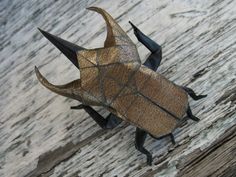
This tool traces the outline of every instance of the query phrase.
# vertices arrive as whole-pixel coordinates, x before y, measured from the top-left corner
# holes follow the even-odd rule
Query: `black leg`
[[[155,53],[150,54],[149,56],[143,64],[145,66],[154,71],[158,71],[157,70],[161,62],[162,57],[161,56],[159,52],[159,54]]]
[[[103,117],[96,111],[91,107],[86,105],[80,104],[81,105],[71,107],[71,109],[84,109],[93,119],[102,129],[111,129],[115,127],[119,124],[120,124],[122,120],[115,115],[111,113],[108,115],[106,119]]]
[[[122,119],[121,119],[112,113],[111,113],[107,116],[106,120],[107,120],[106,128],[109,129],[110,129],[114,128],[122,122]]]
[[[186,87],[182,87],[188,94],[189,96],[195,100],[198,100],[206,97],[208,95],[196,95],[194,91],[190,88]]]
[[[194,116],[192,113],[190,106],[188,106],[187,110],[187,114],[189,118],[195,121],[199,121],[200,119]]]
[[[131,24],[133,23],[129,21],[129,22],[131,25],[134,31],[134,33],[138,40],[144,45],[153,53],[161,49],[161,46],[159,45],[144,34],[133,24]]]
[[[134,33],[138,40],[139,41],[151,51],[151,53],[144,63],[145,66],[155,71],[156,71],[161,62],[162,58],[162,51],[161,46],[152,40],[143,33],[133,24],[129,21],[134,31]]]
[[[150,152],[148,151],[143,147],[147,134],[145,131],[138,128],[136,128],[135,143],[135,145],[136,149],[147,156],[147,163],[148,165],[152,165],[152,156]]]
[[[170,132],[170,137],[173,145],[177,144],[176,143],[174,135],[171,133]]]

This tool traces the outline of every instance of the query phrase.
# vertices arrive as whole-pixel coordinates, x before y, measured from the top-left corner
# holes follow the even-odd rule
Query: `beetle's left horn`
[[[37,67],[35,65],[35,69],[36,75],[38,79],[41,83],[44,86],[53,92],[54,92],[60,95],[71,98],[76,99],[76,97],[74,95],[73,91],[75,88],[79,88],[81,84],[80,79],[76,80],[73,81],[67,84],[63,85],[54,85],[49,82],[48,81],[39,71]]]
[[[60,38],[49,33],[39,28],[38,28],[41,33],[51,42],[68,58],[79,70],[79,64],[77,59],[77,55],[78,51],[86,49],[77,45]]]

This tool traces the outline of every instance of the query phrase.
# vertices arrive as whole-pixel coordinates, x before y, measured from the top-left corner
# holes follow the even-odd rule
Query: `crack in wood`
[[[53,171],[55,167],[61,163],[66,161],[69,159],[78,152],[83,147],[87,145],[91,142],[97,138],[102,136],[103,135],[108,131],[106,130],[104,130],[100,129],[100,130],[94,133],[90,136],[87,138],[76,144],[75,144],[71,142],[68,143],[62,147],[60,147],[52,151],[47,152],[39,157],[38,164],[36,168],[26,176],[30,177],[49,176]],[[112,136],[118,132],[120,130],[129,125],[127,124],[117,128],[116,129],[112,135]]]

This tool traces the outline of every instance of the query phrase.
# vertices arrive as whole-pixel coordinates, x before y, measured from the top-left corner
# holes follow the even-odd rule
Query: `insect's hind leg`
[[[175,145],[176,143],[174,135],[171,133],[169,135],[171,139],[172,144]]]
[[[190,88],[186,87],[182,87],[188,94],[189,96],[195,100],[198,100],[206,97],[208,95],[196,95],[196,93]]]
[[[196,121],[200,121],[200,119],[193,115],[191,109],[189,105],[188,104],[187,112],[186,112],[188,117],[193,120]]]
[[[84,109],[93,119],[102,129],[111,129],[115,127],[121,123],[123,121],[115,115],[111,113],[105,118],[103,117],[96,111],[91,107],[86,105],[80,104],[81,105],[71,107],[71,109]]]
[[[147,132],[145,132],[145,131],[138,128],[136,128],[135,143],[135,145],[136,149],[147,156],[147,163],[148,165],[152,165],[152,156],[150,152],[144,148],[144,146],[145,140],[147,136]]]

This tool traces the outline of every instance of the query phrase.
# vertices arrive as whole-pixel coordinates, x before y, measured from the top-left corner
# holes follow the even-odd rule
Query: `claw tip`
[[[37,28],[42,34],[43,32],[43,30],[38,27]]]
[[[134,30],[138,30],[138,29],[130,20],[129,22],[131,26],[132,26]]]

